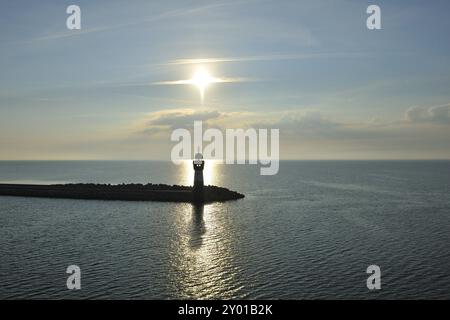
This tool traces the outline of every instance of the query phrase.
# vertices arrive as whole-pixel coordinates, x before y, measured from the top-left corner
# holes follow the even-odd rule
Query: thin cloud
[[[51,34],[46,36],[38,37],[26,42],[35,42],[52,40],[56,40],[71,37],[83,35],[87,34],[100,32],[104,31],[108,31],[114,29],[115,27],[110,26],[108,27],[99,27],[87,29],[77,30],[72,30],[67,32],[61,33]]]
[[[213,78],[215,79],[211,82],[214,83],[230,83],[249,82],[258,81],[257,79],[245,78]],[[186,79],[184,80],[165,81],[153,82],[152,85],[182,85],[193,84],[193,80],[191,79]]]
[[[81,31],[75,31],[73,30],[61,33],[52,34],[35,38],[24,42],[25,43],[40,41],[44,41],[61,39],[70,37],[83,35],[101,32],[109,31],[121,28],[130,27],[141,24],[146,23],[155,22],[170,18],[175,18],[192,14],[220,7],[242,4],[258,1],[256,0],[245,0],[243,1],[237,1],[226,3],[220,3],[210,4],[193,8],[187,9],[186,8],[180,9],[170,10],[159,14],[149,18],[131,22],[125,23],[109,26],[98,27],[80,30]]]
[[[421,107],[412,107],[406,111],[405,116],[407,122],[416,123],[425,123],[446,124],[450,124],[450,103],[445,105],[435,106],[427,108]]]
[[[193,58],[177,59],[169,61],[166,65],[179,65],[202,64],[216,63],[233,62],[248,62],[269,61],[292,60],[297,60],[317,58],[344,57],[365,57],[371,54],[369,53],[349,53],[351,52],[343,53],[339,53],[321,53],[299,54],[287,54],[265,55],[235,57],[202,58]]]

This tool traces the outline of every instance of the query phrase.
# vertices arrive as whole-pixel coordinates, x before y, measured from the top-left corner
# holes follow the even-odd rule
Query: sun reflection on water
[[[236,298],[243,298],[241,292],[243,287],[238,278],[239,269],[234,262],[235,256],[232,246],[233,240],[229,224],[230,220],[221,215],[220,204],[212,204],[203,206],[186,205],[178,214],[175,222],[176,226],[175,234],[170,243],[170,252],[169,279],[174,291],[178,295],[174,298],[187,299]]]

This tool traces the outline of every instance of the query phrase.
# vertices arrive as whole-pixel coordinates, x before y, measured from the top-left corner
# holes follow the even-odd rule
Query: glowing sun
[[[219,83],[231,83],[248,81],[244,78],[226,78],[222,77],[220,78],[212,76],[206,68],[202,66],[198,66],[194,71],[193,75],[190,79],[169,81],[162,81],[152,83],[155,85],[193,85],[197,87],[199,91],[201,100],[203,105],[205,94],[206,88],[212,84]]]
[[[190,79],[190,83],[194,85],[199,89],[200,95],[202,101],[204,100],[205,90],[210,84],[214,83],[221,82],[220,79],[217,79],[211,76],[207,69],[203,68],[198,68],[195,72],[192,78]]]

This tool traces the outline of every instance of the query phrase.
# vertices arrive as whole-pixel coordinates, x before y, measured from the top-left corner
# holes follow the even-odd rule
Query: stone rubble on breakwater
[[[244,198],[243,194],[225,188],[214,186],[204,186],[201,196],[195,193],[193,187],[187,186],[156,184],[120,184],[116,185],[106,184],[92,184],[80,183],[78,184],[31,185],[23,184],[0,184],[0,195],[7,196],[37,197],[54,198],[82,199],[87,200],[111,200],[134,201],[148,201],[202,203],[220,202]]]

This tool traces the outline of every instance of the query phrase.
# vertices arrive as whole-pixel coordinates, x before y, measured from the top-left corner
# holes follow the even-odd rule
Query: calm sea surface
[[[281,162],[279,175],[273,176],[259,176],[259,167],[251,165],[222,166],[207,162],[205,170],[205,183],[228,187],[245,194],[246,199],[197,207],[186,204],[146,202],[94,201],[6,197],[0,196],[0,298],[76,298],[129,299],[216,298],[279,299],[348,298],[374,299],[381,298],[450,298],[450,161],[302,161],[298,162]],[[0,162],[0,182],[14,183],[96,182],[100,183],[145,182],[177,184],[191,184],[193,177],[191,165],[177,166],[163,162]],[[372,264],[380,266],[382,274],[382,290],[370,292],[366,286],[366,268]],[[73,264],[81,266],[81,291],[66,290],[66,267]]]

